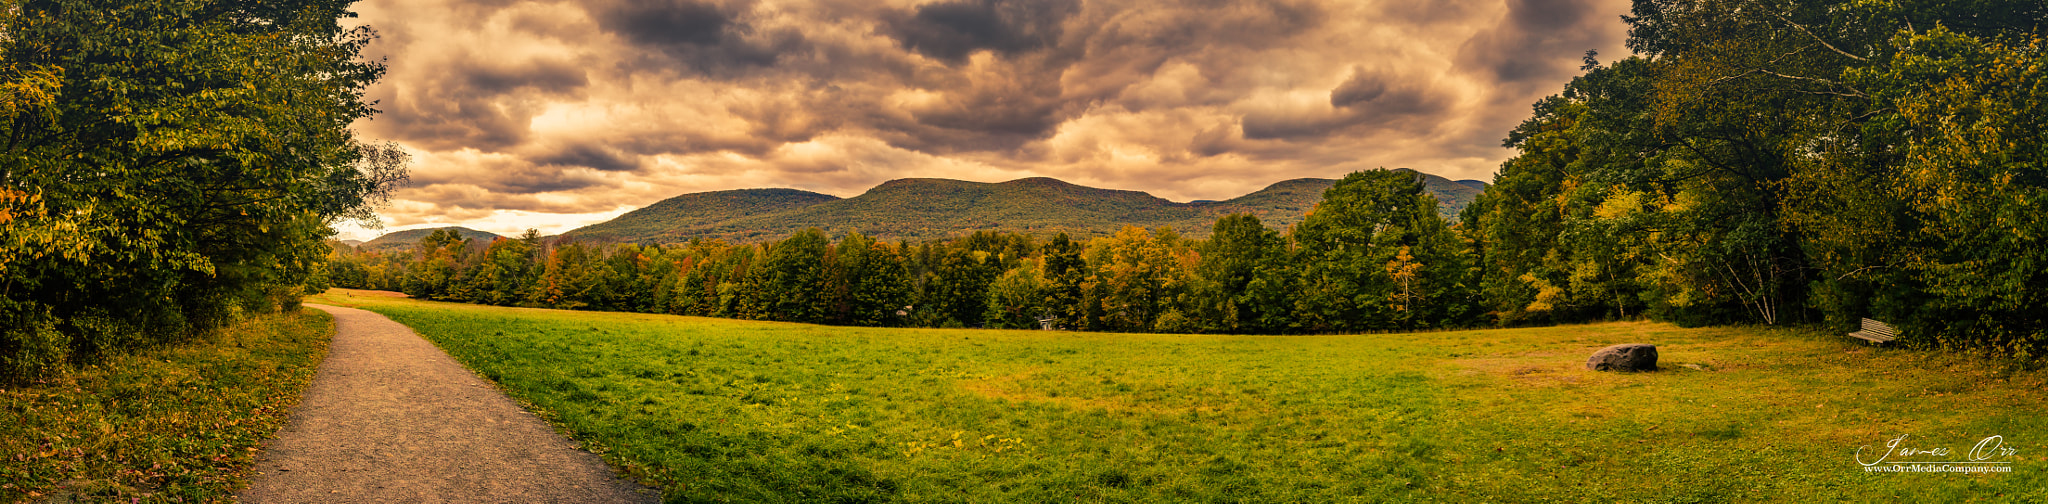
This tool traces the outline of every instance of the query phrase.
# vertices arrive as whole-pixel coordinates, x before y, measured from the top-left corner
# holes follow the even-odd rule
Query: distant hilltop
[[[748,189],[682,194],[624,214],[616,218],[563,233],[563,238],[640,243],[668,243],[706,237],[744,242],[779,239],[811,226],[835,236],[854,231],[886,240],[944,238],[983,230],[1005,230],[1047,235],[1062,232],[1081,237],[1107,235],[1129,224],[1149,228],[1169,226],[1188,236],[1206,236],[1217,218],[1236,213],[1251,213],[1270,226],[1280,229],[1300,222],[1336,180],[1309,178],[1281,181],[1259,191],[1224,201],[1171,202],[1144,192],[1087,187],[1040,176],[993,184],[946,179],[912,178],[887,181],[858,196],[845,198],[794,189]],[[1403,168],[1424,177],[1426,189],[1439,200],[1439,212],[1452,220],[1488,186],[1479,180],[1456,181]],[[413,230],[419,234],[396,239],[415,243],[430,230]],[[393,233],[364,245],[381,243],[400,233]],[[463,229],[466,238],[472,232],[493,237],[490,233]]]
[[[365,252],[378,251],[408,250],[416,245],[424,238],[435,231],[446,229],[456,230],[463,238],[476,242],[487,243],[501,236],[493,233],[458,226],[434,227],[391,232],[355,246],[356,250]]]

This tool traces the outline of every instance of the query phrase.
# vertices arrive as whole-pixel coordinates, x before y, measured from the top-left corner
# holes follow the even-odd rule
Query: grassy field
[[[214,502],[231,500],[230,493],[243,485],[262,441],[278,432],[325,352],[332,330],[331,316],[311,309],[299,314],[260,316],[204,341],[112,358],[50,382],[0,388],[0,488],[0,502]]]
[[[1418,501],[1477,502],[2048,501],[2047,373],[1952,355],[1871,349],[1840,335],[1744,328],[1685,329],[1654,322],[1394,335],[1283,337],[1149,335],[977,330],[866,329],[650,315],[519,309],[425,302],[338,290],[312,301],[366,307],[412,327],[630,473],[664,487],[675,502]],[[2010,474],[1868,473],[1856,458],[1860,446],[1870,462],[1899,435],[1910,435],[1900,448],[1949,449],[1948,457],[1894,453],[1888,460],[1960,460],[1981,438],[2002,435]],[[1600,346],[1626,341],[1659,344],[1664,371],[1632,374],[1585,372],[1585,356]]]

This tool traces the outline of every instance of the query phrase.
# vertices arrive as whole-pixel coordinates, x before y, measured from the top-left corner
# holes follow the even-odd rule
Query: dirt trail
[[[547,425],[403,325],[365,310],[308,304],[334,315],[337,330],[328,354],[286,428],[266,445],[249,488],[237,495],[242,503],[282,502],[658,502],[659,492],[617,478],[598,457],[577,448]]]

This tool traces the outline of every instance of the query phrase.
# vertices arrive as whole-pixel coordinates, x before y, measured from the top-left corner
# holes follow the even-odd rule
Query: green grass
[[[2042,417],[2048,374],[1953,355],[1872,349],[1841,336],[1749,328],[1686,329],[1654,322],[1388,335],[1280,337],[1149,335],[979,330],[871,329],[633,314],[554,311],[424,302],[336,290],[321,299],[378,311],[414,328],[626,471],[665,488],[671,501],[903,502],[1184,501],[1715,502],[2048,501],[2048,424]],[[1868,473],[1855,461],[1858,446],[1876,445],[1908,433],[1910,446],[1965,451],[1985,436],[2001,435],[2016,452],[2012,473],[1983,475]],[[1624,341],[1660,344],[1664,372],[1624,374],[1583,371],[1585,356],[1600,346]]]
[[[244,485],[262,441],[277,433],[324,354],[332,331],[331,316],[308,309],[303,314],[261,315],[203,341],[116,357],[77,370],[57,380],[0,390],[0,502],[63,500],[102,502],[228,502],[231,492]]]

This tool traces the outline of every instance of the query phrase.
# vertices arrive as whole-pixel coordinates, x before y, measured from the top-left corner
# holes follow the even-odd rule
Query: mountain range
[[[1282,181],[1255,192],[1223,201],[1172,202],[1143,192],[1085,187],[1050,178],[1037,177],[994,183],[925,178],[893,179],[850,199],[787,188],[733,190],[683,194],[624,214],[612,220],[572,230],[561,236],[570,239],[642,243],[672,243],[703,237],[745,242],[780,239],[808,227],[818,227],[834,237],[852,231],[887,240],[944,238],[984,230],[1009,230],[1045,235],[1061,232],[1080,237],[1109,235],[1128,224],[1150,228],[1169,226],[1187,236],[1206,236],[1217,218],[1236,213],[1251,213],[1271,227],[1282,229],[1300,222],[1336,180],[1309,178]],[[1426,189],[1439,200],[1439,212],[1451,219],[1488,186],[1477,180],[1455,181],[1415,171],[1424,178]],[[418,230],[413,242],[432,230]]]
[[[454,229],[464,238],[472,240],[472,243],[488,243],[501,236],[493,233],[457,226],[415,229],[391,232],[371,240],[354,245],[356,250],[364,252],[377,251],[391,251],[404,249],[408,250],[418,244],[420,240],[435,231],[443,229]]]

